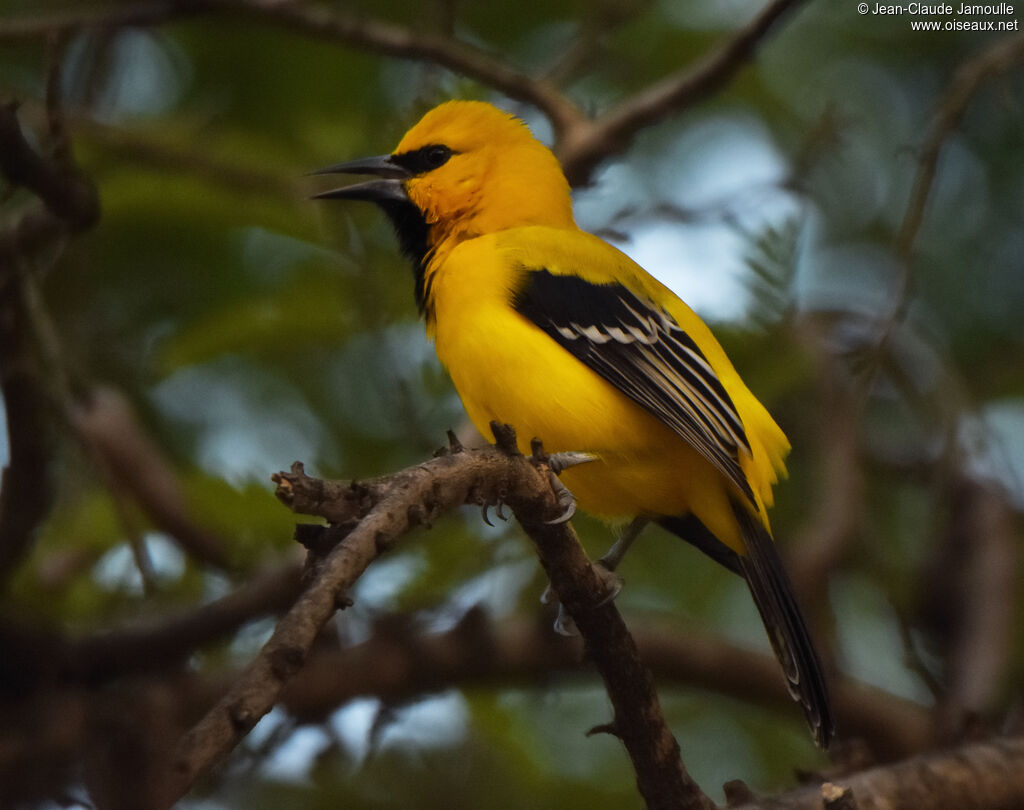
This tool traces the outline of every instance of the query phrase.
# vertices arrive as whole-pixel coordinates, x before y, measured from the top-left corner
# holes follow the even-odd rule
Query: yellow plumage
[[[484,102],[447,102],[431,111],[407,133],[391,155],[334,166],[324,172],[369,173],[381,178],[318,196],[374,200],[389,215],[415,268],[418,298],[431,336],[473,423],[487,436],[492,419],[515,426],[523,444],[536,435],[549,451],[580,451],[595,454],[600,460],[564,471],[563,480],[584,510],[612,520],[646,517],[659,521],[746,578],[794,692],[802,700],[818,742],[826,744],[832,732],[831,711],[817,658],[771,540],[766,511],[790,446],[785,435],[740,378],[710,330],[690,308],[619,250],[575,226],[568,184],[554,155],[517,119]]]
[[[509,307],[510,294],[520,282],[521,268],[544,268],[555,274],[572,274],[596,284],[616,282],[664,307],[699,345],[728,392],[746,428],[753,452],[738,459],[759,501],[758,517],[768,525],[763,505],[772,504],[771,489],[783,467],[788,441],[759,401],[749,392],[707,326],[675,295],[613,246],[579,229],[573,220],[569,188],[554,156],[517,120],[479,102],[450,102],[434,109],[402,139],[395,151],[404,154],[439,142],[474,160],[465,166],[452,162],[405,184],[409,197],[436,227],[426,265],[428,329],[473,423],[486,436],[493,418],[515,426],[523,442],[539,436],[550,451],[573,450],[597,453],[603,462],[568,470],[563,477],[585,511],[615,520],[643,514],[675,515],[692,511],[725,545],[742,554],[744,547],[728,502],[729,483],[708,471],[708,463],[682,438],[552,342],[544,333]]]
[[[509,307],[509,292],[523,266],[541,266],[553,273],[575,273],[594,283],[613,279],[661,304],[702,348],[739,411],[752,444],[753,455],[742,454],[740,462],[760,503],[771,504],[771,490],[789,446],[781,430],[742,382],[708,329],[687,306],[615,248],[583,231],[523,225],[462,242],[426,267],[433,314],[431,330],[439,357],[448,370],[472,421],[485,436],[493,418],[516,427],[523,443],[533,436],[541,437],[549,451],[576,450],[597,454],[602,461],[566,470],[562,478],[586,511],[610,519],[628,518],[641,514],[674,515],[692,512],[721,540],[738,553],[744,550],[728,500],[732,487],[681,437],[550,340],[548,336]],[[763,506],[757,514],[767,523]]]

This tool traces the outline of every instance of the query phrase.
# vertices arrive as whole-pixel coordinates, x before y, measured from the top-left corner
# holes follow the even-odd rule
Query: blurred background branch
[[[488,98],[519,114],[558,151],[575,183],[580,225],[611,237],[711,321],[740,370],[793,439],[789,481],[778,489],[772,521],[831,664],[843,741],[832,763],[813,750],[786,700],[740,586],[683,546],[653,531],[624,571],[627,585],[617,602],[658,685],[663,709],[694,779],[706,789],[741,778],[760,795],[790,786],[795,763],[846,785],[847,770],[882,762],[877,779],[911,778],[937,745],[1014,763],[1024,644],[1019,628],[1024,405],[1022,306],[1022,43],[1016,14],[991,18],[1010,32],[911,31],[909,17],[860,15],[853,5],[772,0],[759,4],[627,1],[461,4],[448,0],[327,3],[227,0],[121,3],[16,2],[0,13],[0,433],[0,719],[0,807],[154,808],[173,742],[230,691],[300,592],[290,516],[273,499],[266,476],[301,456],[318,475],[372,477],[421,462],[462,414],[416,320],[406,273],[386,226],[370,212],[311,209],[311,167],[389,149],[421,111],[450,96]],[[413,540],[376,561],[346,596],[355,603],[311,637],[308,661],[233,755],[180,803],[185,810],[321,806],[425,807],[624,806],[637,802],[629,764],[615,739],[582,735],[610,714],[601,686],[579,666],[579,643],[554,637],[535,603],[544,581],[529,546],[504,525],[487,528],[476,510],[438,520],[428,543]],[[605,546],[607,529],[583,517],[574,520],[585,543]]]

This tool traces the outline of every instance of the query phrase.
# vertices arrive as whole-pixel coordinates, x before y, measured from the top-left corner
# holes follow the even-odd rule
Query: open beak
[[[375,175],[379,178],[330,190],[313,195],[312,199],[348,199],[378,202],[394,201],[407,202],[408,198],[402,182],[412,176],[407,169],[393,162],[390,155],[385,155],[336,164],[313,172],[317,175],[326,174],[364,174]]]

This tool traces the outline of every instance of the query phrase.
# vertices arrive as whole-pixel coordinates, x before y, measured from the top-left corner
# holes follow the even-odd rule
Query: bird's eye
[[[425,164],[429,165],[430,169],[435,169],[445,164],[452,157],[452,151],[449,147],[442,145],[433,145],[425,148],[423,156]]]
[[[431,171],[443,165],[451,158],[454,153],[449,147],[441,144],[433,144],[408,152],[392,155],[391,160],[416,175]]]

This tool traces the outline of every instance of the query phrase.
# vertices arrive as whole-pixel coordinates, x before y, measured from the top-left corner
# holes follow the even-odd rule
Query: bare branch
[[[16,17],[0,20],[0,42],[18,42],[45,38],[55,35],[62,36],[82,29],[99,27],[112,28],[127,26],[151,26],[201,11],[205,4],[188,0],[168,0],[164,2],[139,2],[114,8],[95,9],[56,12],[42,15]]]
[[[337,528],[331,531],[340,542],[317,564],[313,579],[256,658],[226,695],[180,743],[173,766],[175,785],[168,803],[183,795],[198,776],[227,753],[275,703],[288,680],[300,668],[319,631],[340,604],[346,590],[377,556],[422,519],[422,514],[455,507],[478,497],[477,480],[490,481],[492,486],[510,488],[516,472],[521,486],[526,490],[524,475],[529,471],[534,494],[548,487],[533,466],[518,462],[495,450],[445,456],[377,481],[377,498],[358,499],[346,520],[335,514]],[[304,514],[317,511],[303,500],[308,481],[298,464],[290,475],[276,475],[279,495]],[[497,492],[483,493],[494,499]]]
[[[40,198],[51,212],[75,230],[85,229],[95,224],[99,215],[99,202],[94,186],[68,165],[51,161],[38,154],[29,144],[22,131],[16,114],[17,104],[0,104],[0,172],[11,184],[28,188]]]
[[[808,605],[826,605],[830,573],[839,568],[858,538],[864,494],[863,465],[860,457],[859,426],[860,404],[847,373],[835,356],[824,349],[828,342],[813,318],[806,318],[797,325],[798,334],[815,358],[817,399],[821,404],[816,430],[821,457],[821,467],[818,503],[788,550],[789,570],[793,583]]]
[[[0,27],[0,39],[29,37],[97,25],[156,25],[181,16],[213,11],[247,14],[272,24],[351,47],[395,57],[429,62],[478,81],[518,100],[535,106],[549,118],[555,131],[555,150],[572,185],[585,184],[600,161],[627,148],[633,136],[644,127],[695,104],[727,83],[749,60],[777,21],[801,0],[772,0],[750,22],[694,64],[659,80],[593,121],[549,79],[534,77],[513,67],[507,60],[461,40],[343,12],[331,7],[280,2],[276,0],[192,0],[182,3],[142,4],[112,11],[108,15],[74,14],[9,22]]]
[[[974,96],[986,80],[1005,72],[1024,58],[1024,33],[1003,38],[960,66],[937,108],[927,135],[921,147],[917,171],[906,210],[894,244],[896,255],[904,264],[905,274],[901,284],[901,297],[905,297],[911,285],[909,265],[914,243],[922,222],[935,177],[939,159],[946,142],[958,126]]]
[[[833,778],[834,787],[825,788],[805,788],[764,801],[741,805],[733,810],[822,810],[823,800],[831,796],[851,802],[861,810],[880,810],[884,808],[913,808],[919,810],[1016,810],[1024,799],[1024,738],[999,738],[946,751],[916,757],[891,765],[867,770],[842,779]],[[846,792],[837,794],[835,787]]]
[[[624,741],[636,768],[639,787],[650,808],[713,808],[713,804],[687,775],[678,755],[678,747],[662,718],[648,673],[639,662],[635,646],[613,605],[604,603],[604,589],[568,525],[544,523],[560,511],[541,457],[532,462],[515,452],[514,433],[496,430],[502,448],[450,453],[386,478],[359,485],[337,486],[307,478],[298,465],[290,475],[278,475],[279,495],[297,511],[330,514],[335,526],[317,543],[314,554],[327,553],[313,565],[311,582],[260,653],[215,708],[181,741],[173,764],[175,785],[167,800],[178,799],[201,773],[230,750],[275,703],[289,679],[301,667],[321,627],[345,599],[345,592],[367,566],[409,529],[463,503],[508,503],[536,543],[543,563],[560,597],[587,641],[587,650],[607,684],[616,713],[612,730]],[[344,538],[329,551],[320,548],[330,535]]]
[[[49,160],[37,152],[26,139],[17,118],[17,104],[0,102],[0,174],[13,186],[23,186],[38,196],[43,204],[30,205],[11,225],[0,231],[0,282],[13,273],[23,259],[59,241],[66,233],[84,230],[93,226],[99,218],[100,211],[98,194],[92,183],[66,160]]]
[[[653,123],[693,105],[726,84],[752,57],[757,47],[782,16],[803,0],[772,0],[746,25],[694,64],[661,79],[644,90],[634,94],[593,121],[579,120],[557,141],[556,150],[571,185],[585,184],[600,161],[625,150],[637,132]]]
[[[384,622],[373,637],[357,646],[315,655],[283,692],[282,704],[300,720],[311,721],[324,717],[346,702],[360,696],[375,696],[387,701],[405,701],[437,688],[550,683],[553,674],[579,675],[585,672],[582,640],[552,634],[549,617],[492,622],[480,611],[471,611],[455,628],[440,634],[418,632],[410,616]],[[631,627],[641,658],[661,684],[694,687],[762,704],[791,716],[792,702],[773,656],[748,650],[692,628],[639,623]],[[927,708],[847,678],[834,678],[832,685],[836,712],[846,738],[862,738],[877,761],[894,761],[925,749],[931,740],[931,718]]]
[[[958,739],[979,719],[992,712],[1006,685],[1018,601],[1016,546],[1011,508],[1004,494],[989,483],[971,480],[955,473],[946,486],[945,499],[949,506],[949,525],[935,544],[932,558],[922,569],[922,624],[934,636],[945,660],[945,678],[936,710],[938,730],[944,742]]]
[[[142,428],[131,405],[123,395],[109,387],[95,386],[82,398],[68,405],[68,420],[97,464],[102,468],[115,495],[124,494],[129,496],[159,528],[175,540],[184,551],[196,559],[222,569],[232,568],[222,539],[212,532],[196,524],[188,514],[177,475],[163,453]]]
[[[67,672],[87,681],[161,670],[171,662],[182,661],[204,645],[228,635],[254,619],[287,609],[299,594],[300,572],[297,563],[278,567],[255,575],[246,583],[228,595],[183,614],[154,623],[112,631],[70,642],[67,651]]]
[[[0,588],[31,547],[39,527],[48,514],[55,495],[51,472],[55,451],[48,397],[28,359],[27,338],[29,333],[23,322],[23,314],[17,305],[8,306],[4,299],[13,291],[0,289],[0,391],[6,416],[9,453],[9,461],[0,478]]]
[[[976,93],[987,80],[1004,73],[1024,58],[1024,32],[1002,38],[959,67],[949,87],[938,105],[926,137],[922,144],[916,173],[902,222],[894,240],[893,249],[902,269],[894,295],[895,304],[891,313],[879,329],[879,337],[872,353],[875,360],[872,368],[876,368],[897,326],[905,316],[913,285],[913,248],[926,212],[941,155],[947,141],[959,125]],[[869,383],[874,375],[868,375]]]
[[[548,117],[557,131],[563,131],[583,118],[583,113],[548,80],[533,78],[510,65],[507,60],[460,40],[344,12],[336,8],[265,0],[188,0],[188,2],[143,3],[98,14],[94,12],[73,13],[5,21],[0,26],[0,41],[32,38],[89,27],[145,26],[158,25],[185,16],[214,11],[248,15],[270,24],[351,47],[395,57],[430,62],[490,86],[517,100],[534,105]]]
[[[583,118],[583,113],[549,81],[534,78],[514,68],[507,60],[452,37],[439,35],[339,11],[330,7],[283,3],[273,0],[206,0],[211,6],[256,15],[268,22],[345,45],[394,57],[430,62],[481,82],[517,100],[534,105],[548,117],[557,131],[563,131]]]
[[[0,622],[0,641],[8,659],[17,662],[17,671],[3,672],[0,680],[26,686],[57,682],[70,685],[93,685],[142,674],[165,673],[206,645],[223,638],[247,623],[266,615],[286,610],[294,601],[300,590],[300,567],[295,563],[258,573],[248,582],[226,596],[174,616],[74,638],[62,634],[15,624],[9,621]]]

